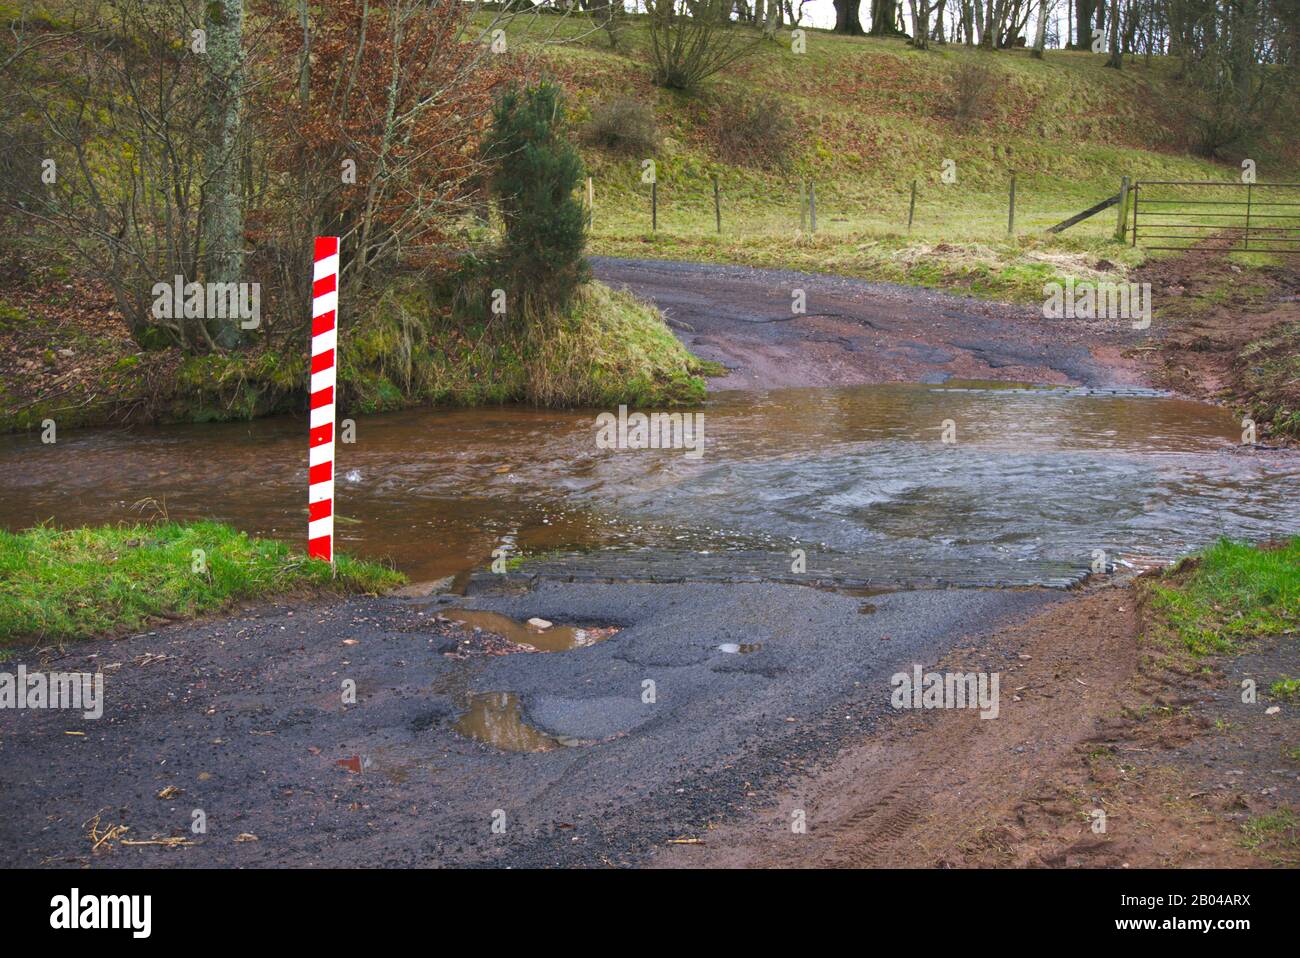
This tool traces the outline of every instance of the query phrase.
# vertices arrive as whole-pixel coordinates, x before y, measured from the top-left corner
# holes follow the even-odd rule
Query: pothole
[[[579,740],[563,736],[552,736],[537,729],[523,721],[521,706],[516,695],[508,692],[487,692],[471,694],[468,709],[456,722],[455,729],[461,735],[505,751],[518,752],[545,752],[561,747],[573,747],[585,744]]]
[[[582,627],[539,624],[542,620],[532,620],[522,623],[502,614],[488,611],[460,609],[448,609],[442,614],[464,631],[471,633],[471,643],[476,630],[503,638],[512,645],[520,648],[502,648],[494,654],[508,654],[512,651],[559,652],[592,646],[607,639],[620,630],[616,627]]]

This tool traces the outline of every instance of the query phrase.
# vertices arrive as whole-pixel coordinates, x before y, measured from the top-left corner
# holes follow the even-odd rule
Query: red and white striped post
[[[311,557],[333,562],[333,483],[335,409],[339,246],[339,237],[316,237],[314,250],[310,392],[308,553]]]

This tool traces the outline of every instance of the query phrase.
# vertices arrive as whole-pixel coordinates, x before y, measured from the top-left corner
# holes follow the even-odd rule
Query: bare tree
[[[946,0],[909,0],[913,19],[913,35],[910,44],[919,49],[928,49],[929,41],[931,37],[930,20],[933,13],[937,10],[941,11]]]
[[[752,53],[762,34],[744,34],[730,23],[731,0],[647,0],[651,49],[655,67],[654,78],[657,84],[673,89],[690,90],[734,62]]]
[[[781,0],[766,0],[766,12],[762,29],[764,37],[771,39],[775,38],[776,31],[781,22],[782,14]]]

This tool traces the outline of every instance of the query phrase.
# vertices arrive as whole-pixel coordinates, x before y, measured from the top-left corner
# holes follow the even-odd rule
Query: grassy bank
[[[1247,410],[1256,421],[1270,423],[1273,433],[1300,441],[1300,320],[1279,324],[1258,339],[1252,340],[1240,352],[1240,377]]]
[[[569,89],[584,156],[596,184],[592,252],[810,269],[949,289],[995,299],[1039,301],[1044,281],[1114,277],[1148,255],[1115,240],[1116,210],[1108,210],[1057,235],[1045,235],[1046,228],[1116,193],[1121,179],[1234,180],[1241,176],[1236,156],[1215,162],[1192,156],[1184,85],[1176,59],[1129,57],[1121,71],[1104,68],[1105,55],[1051,49],[1038,61],[1023,49],[990,52],[949,44],[918,52],[899,39],[849,37],[807,29],[805,53],[792,51],[787,29],[689,95],[661,89],[651,84],[645,19],[631,17],[616,48],[582,15],[517,32],[522,47],[544,35],[566,41],[538,50],[542,61]],[[1297,131],[1280,123],[1243,149],[1259,163],[1260,180],[1290,180],[1297,162]],[[649,142],[629,123],[626,138],[585,136],[603,106],[623,96],[650,105],[658,135]],[[641,177],[644,159],[656,160],[659,230],[651,231],[650,187]],[[817,233],[800,212],[806,182],[816,186]],[[963,107],[963,88],[982,76],[988,89],[970,109]],[[1008,200],[1011,175],[1016,175],[1015,230],[1008,235]],[[722,232],[717,233],[712,192],[716,175],[722,199]],[[918,191],[913,226],[907,229],[913,181]],[[944,182],[944,161],[951,161],[956,182]],[[761,113],[779,113],[784,121],[774,124]]]
[[[188,617],[215,611],[235,601],[309,592],[381,592],[405,581],[399,573],[376,564],[339,555],[334,566],[304,558],[279,542],[252,538],[225,525],[210,522],[168,523],[58,529],[39,527],[15,534],[0,531],[0,645],[24,642],[46,643],[131,632],[158,620]]]
[[[1149,607],[1155,615],[1154,629],[1147,638],[1195,656],[1239,652],[1243,641],[1264,636],[1295,633],[1300,627],[1300,536],[1286,541],[1256,546],[1224,540],[1177,564],[1149,586]]]
[[[395,284],[376,304],[343,316],[340,324],[339,415],[364,414],[430,404],[462,406],[513,402],[558,406],[635,404],[659,406],[696,403],[704,397],[708,366],[691,355],[671,334],[657,310],[626,294],[592,283],[583,287],[568,311],[541,327],[520,328],[499,319],[467,323],[451,316],[445,300],[422,288]],[[308,375],[305,349],[282,345],[226,355],[183,355],[177,350],[142,351],[115,316],[104,291],[79,286],[74,302],[61,291],[63,272],[54,267],[37,267],[25,282],[0,291],[0,432],[39,428],[52,418],[60,429],[125,422],[195,422],[237,420],[306,410]]]
[[[1300,256],[1282,257],[1254,253],[1225,255],[1198,250],[1173,259],[1149,262],[1133,273],[1132,280],[1151,284],[1156,348],[1143,354],[1153,364],[1152,375],[1157,384],[1194,397],[1231,406],[1240,415],[1256,422],[1260,440],[1266,443],[1300,440],[1300,304],[1293,293],[1300,282]]]

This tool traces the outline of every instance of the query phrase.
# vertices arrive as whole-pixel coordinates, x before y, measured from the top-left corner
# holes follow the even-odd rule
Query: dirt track
[[[835,759],[782,792],[763,811],[705,833],[701,844],[658,850],[655,867],[1163,867],[1196,868],[1300,866],[1293,811],[1300,803],[1300,780],[1293,751],[1300,736],[1300,717],[1292,707],[1266,712],[1267,702],[1243,703],[1239,694],[1243,677],[1261,681],[1295,667],[1295,645],[1286,636],[1260,642],[1251,651],[1219,663],[1199,662],[1194,672],[1168,668],[1141,638],[1146,615],[1132,587],[1099,587],[1030,617],[946,658],[943,669],[979,670],[1003,659],[995,650],[1017,649],[1003,680],[1004,708],[995,722],[958,710],[897,713],[872,735],[844,748]],[[791,831],[791,814],[797,808],[806,814],[807,833]],[[1253,821],[1284,823],[1268,833],[1250,831]]]
[[[716,389],[762,389],[789,386],[822,386],[898,382],[939,382],[969,379],[1103,387],[1146,385],[1139,363],[1122,355],[1125,350],[1148,341],[1148,331],[1133,330],[1129,321],[1045,320],[1037,308],[985,302],[916,288],[831,276],[732,266],[594,258],[593,271],[603,281],[654,301],[682,340],[700,357],[724,363],[730,374],[712,383]],[[792,313],[794,290],[804,291],[806,314]]]

